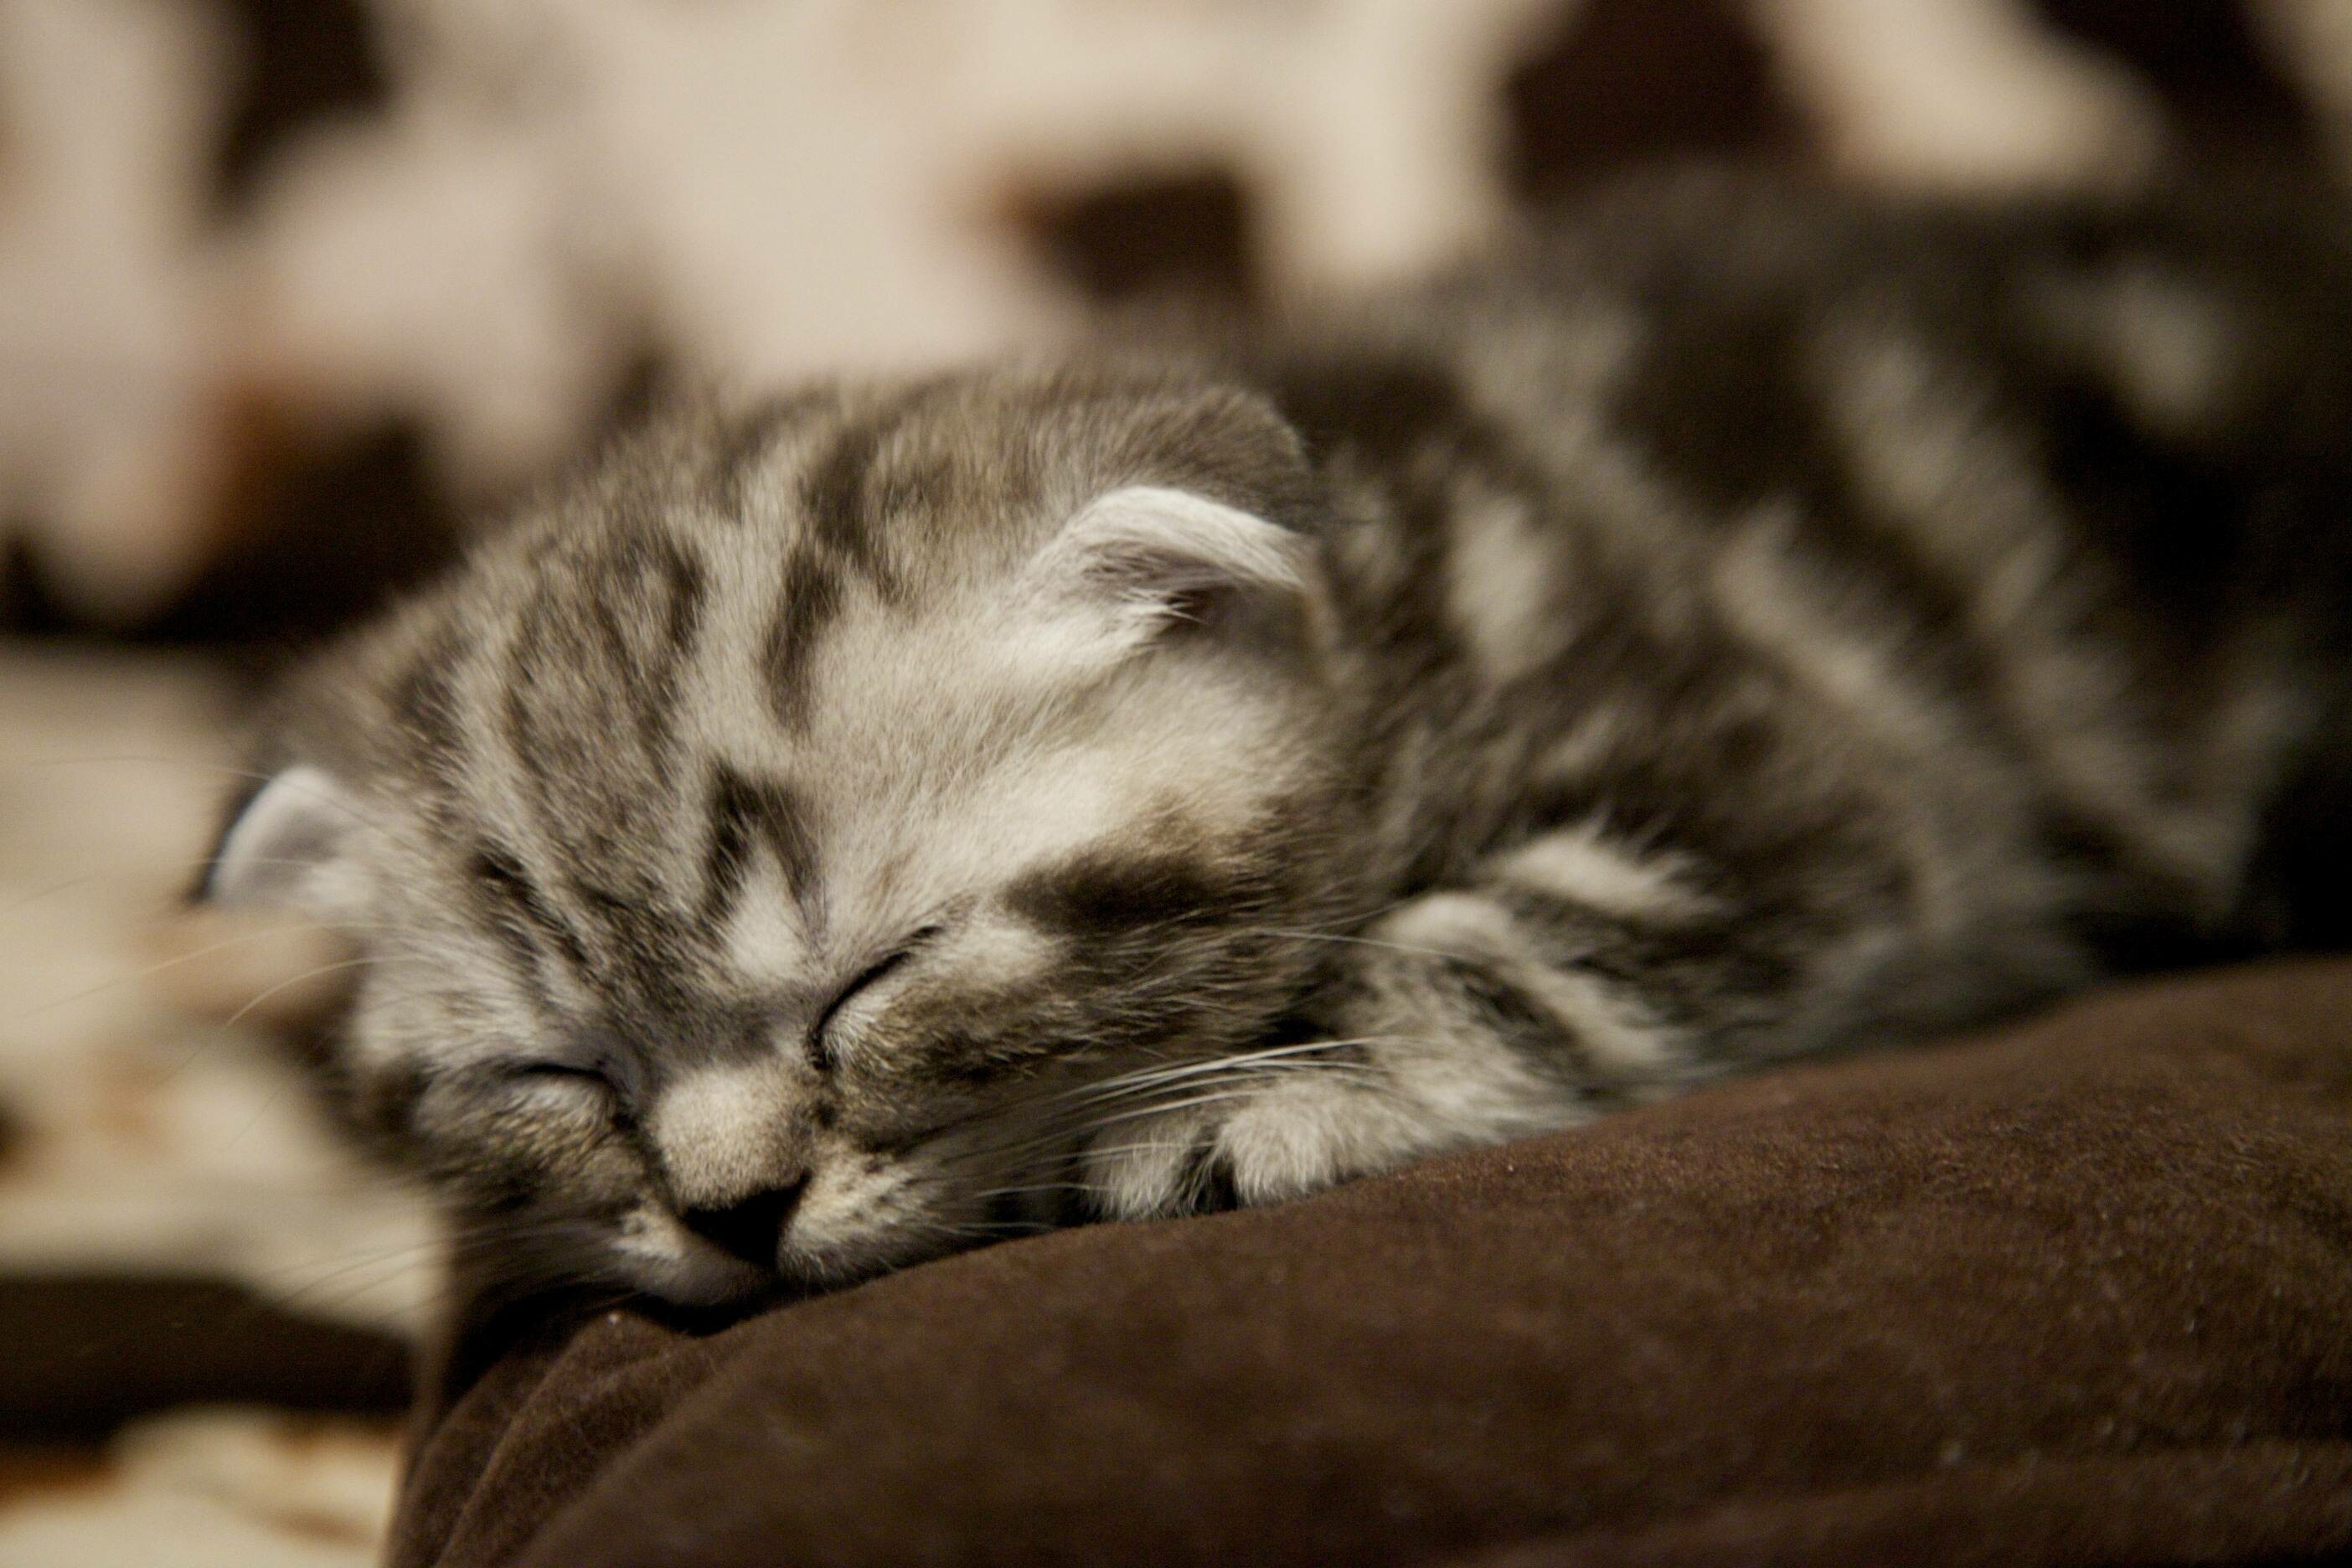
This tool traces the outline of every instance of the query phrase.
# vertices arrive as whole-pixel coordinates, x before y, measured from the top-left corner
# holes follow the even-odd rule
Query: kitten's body
[[[226,841],[216,884],[364,922],[373,957],[341,1063],[364,1120],[560,1268],[709,1300],[786,1275],[846,1276],[979,1238],[1013,1215],[1140,1215],[1290,1194],[1429,1152],[1560,1126],[1771,1058],[1897,1042],[2077,986],[2130,963],[2327,934],[2342,838],[2352,545],[2337,518],[2352,471],[2352,256],[2302,208],[1935,216],[1698,183],[1597,211],[1538,256],[1456,287],[1265,338],[887,387],[819,388],[746,414],[683,415],[649,431],[299,688],[267,760],[279,776]]]

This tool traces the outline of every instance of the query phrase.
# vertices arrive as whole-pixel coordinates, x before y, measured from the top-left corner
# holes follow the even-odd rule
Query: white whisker
[[[279,927],[267,926],[242,932],[123,974],[115,975],[101,983],[39,1005],[19,1016],[22,1021],[38,1018],[52,1011],[106,993],[118,987],[137,983],[240,945],[283,934]],[[347,929],[363,929],[355,925]]]
[[[326,974],[364,966],[376,961],[370,958],[358,958],[319,966],[273,984],[251,998],[223,1022],[226,1026],[233,1026],[270,997],[294,986]]]

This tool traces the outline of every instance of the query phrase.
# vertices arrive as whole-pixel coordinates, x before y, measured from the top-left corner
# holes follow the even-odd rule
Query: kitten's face
[[[350,924],[368,956],[340,1064],[358,1114],[449,1191],[511,1268],[623,1282],[681,1300],[723,1300],[783,1279],[845,1279],[983,1238],[1071,1194],[1119,1211],[1128,1115],[1151,1098],[1095,1092],[1112,1076],[1256,1041],[1297,995],[1313,949],[1297,933],[1327,915],[1334,781],[1323,759],[1318,599],[1307,542],[1266,515],[1295,505],[1296,449],[1267,411],[1232,395],[1144,385],[971,380],[901,394],[804,398],[757,424],[684,423],[645,439],[561,502],[486,549],[454,585],[320,673],[280,742],[282,767],[223,841],[215,896],[294,903]]]

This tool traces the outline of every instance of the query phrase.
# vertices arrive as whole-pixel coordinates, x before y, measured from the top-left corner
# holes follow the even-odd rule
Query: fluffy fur
[[[293,903],[354,929],[370,959],[334,1068],[357,1118],[490,1229],[502,1261],[704,1302],[865,1273],[1034,1225],[1278,1199],[1436,1151],[1554,1129],[1775,1058],[1913,1039],[2145,963],[2330,934],[2343,862],[2352,265],[2333,216],[2271,197],[1969,215],[1701,179],[1603,204],[1528,254],[1448,286],[1261,333],[1110,345],[1071,363],[814,387],[749,409],[681,410],[639,434],[479,549],[458,575],[305,672],[268,736],[265,787],[223,841],[214,896]]]

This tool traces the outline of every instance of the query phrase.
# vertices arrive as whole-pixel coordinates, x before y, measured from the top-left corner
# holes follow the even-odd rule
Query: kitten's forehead
[[[780,930],[728,930],[739,910],[764,908],[771,927],[791,912],[778,896],[835,879],[901,911],[971,889],[1143,818],[1172,789],[1213,816],[1244,772],[1218,762],[1263,725],[1247,701],[1182,680],[1074,681],[1015,591],[1024,567],[1091,489],[1162,463],[1199,465],[1222,437],[1181,401],[1153,427],[1150,398],[970,377],[883,393],[824,390],[739,419],[680,420],[641,435],[567,495],[486,550],[382,679],[409,778],[446,824],[544,873],[548,901],[644,910],[701,932],[707,952],[774,954],[790,947]]]
[[[1112,487],[1153,477],[1231,496],[1249,488],[1254,442],[1292,458],[1286,430],[1260,428],[1270,411],[1234,405],[1233,395],[1065,376],[962,375],[888,388],[822,388],[737,417],[680,417],[639,435],[538,518],[485,552],[454,610],[458,621],[499,625],[515,689],[507,700],[528,745],[576,753],[630,731],[658,750],[665,728],[759,703],[789,733],[821,718],[816,666],[825,658],[855,668],[831,680],[845,706],[894,704],[912,721],[969,716],[975,689],[1005,705],[1040,701],[1011,666],[1027,640],[1007,593],[1024,565],[1083,503]],[[689,700],[680,683],[692,675],[713,689]]]
[[[940,707],[941,694],[985,685],[1009,629],[1002,614],[1004,586],[1057,523],[1111,475],[1132,470],[1150,438],[1066,406],[1076,393],[1016,379],[966,376],[885,390],[824,389],[736,418],[678,419],[641,435],[533,521],[483,552],[451,618],[490,627],[518,742],[553,757],[584,755],[626,733],[659,752],[670,729],[756,713],[790,733],[817,719],[819,662],[856,660],[870,678],[846,682],[850,700]]]

